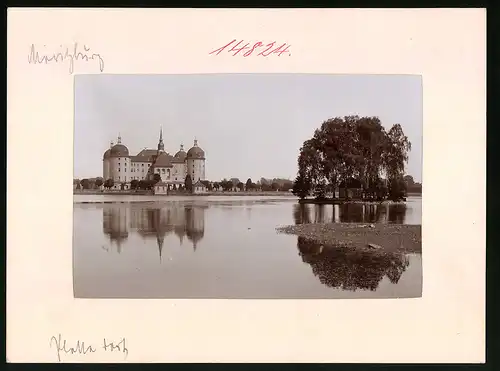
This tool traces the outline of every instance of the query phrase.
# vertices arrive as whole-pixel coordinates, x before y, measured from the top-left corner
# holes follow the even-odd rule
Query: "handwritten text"
[[[50,347],[56,349],[57,358],[60,363],[63,358],[60,356],[78,354],[85,355],[89,353],[94,353],[100,350],[104,352],[119,352],[123,353],[125,358],[128,356],[128,350],[126,346],[126,339],[122,338],[119,342],[112,342],[106,339],[103,339],[103,342],[99,348],[95,346],[86,344],[84,341],[78,340],[73,344],[69,344],[66,339],[63,339],[61,333],[57,336],[52,336],[50,340]]]
[[[27,61],[31,64],[65,63],[64,62],[69,63],[69,73],[72,74],[74,70],[75,61],[81,61],[86,62],[95,61],[98,65],[100,71],[103,72],[104,68],[104,61],[101,55],[97,53],[91,52],[91,48],[84,45],[81,48],[78,43],[74,43],[74,45],[70,47],[69,46],[63,47],[61,44],[58,52],[44,50],[46,49],[46,44],[42,48],[37,47],[32,43]]]
[[[290,45],[286,44],[287,43],[279,44],[274,41],[270,43],[265,44],[264,42],[256,42],[254,43],[246,42],[242,40],[236,43],[237,39],[235,39],[223,46],[210,52],[209,54],[214,55],[218,55],[223,52],[231,53],[233,57],[239,55],[239,56],[248,57],[252,55],[259,56],[267,57],[271,55],[276,55],[280,56],[284,55],[291,56]]]

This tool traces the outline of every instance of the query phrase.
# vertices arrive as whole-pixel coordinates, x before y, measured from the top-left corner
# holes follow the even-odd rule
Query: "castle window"
[[[120,168],[118,168],[118,172],[120,172]]]

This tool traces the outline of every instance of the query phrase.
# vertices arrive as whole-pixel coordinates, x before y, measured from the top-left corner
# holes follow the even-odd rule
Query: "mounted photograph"
[[[73,261],[73,289],[75,298],[238,299],[303,299],[414,298],[422,296],[423,273],[422,260],[422,77],[415,75],[280,74],[76,75],[74,87]]]

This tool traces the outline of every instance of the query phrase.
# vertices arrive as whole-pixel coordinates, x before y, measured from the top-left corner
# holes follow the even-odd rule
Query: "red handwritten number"
[[[244,57],[246,57],[250,56],[257,47],[261,47],[262,46],[262,42],[258,42],[253,45],[253,46],[250,50],[243,54]]]
[[[272,52],[273,53],[277,53],[279,57],[280,56],[284,53],[289,53],[290,55],[289,49],[288,51],[289,45],[287,47],[287,44],[285,43],[283,44]],[[285,48],[284,49],[284,50],[281,49]],[[285,47],[286,45],[286,49]]]
[[[249,49],[242,55],[245,57],[252,55],[254,51],[258,48],[264,47],[267,48],[256,55],[261,56],[267,57],[271,54],[277,54],[280,56],[285,53],[288,53],[289,57],[291,54],[289,48],[290,46],[285,43],[274,49],[273,49],[276,43],[275,41],[264,46],[262,42],[257,42],[251,47],[249,47],[250,43],[247,43],[243,46],[240,47],[238,46],[244,42],[244,40],[240,40],[237,44],[232,46],[228,52],[230,53],[235,52],[231,55],[235,56],[239,53],[246,49]],[[223,46],[208,53],[218,55],[236,41],[235,39]]]
[[[235,51],[236,52],[232,55],[235,56],[241,51],[248,48],[249,43],[240,48],[236,48],[237,46],[243,42],[243,40],[239,42],[237,44],[231,48],[232,49],[228,51],[231,52]]]
[[[223,50],[236,41],[236,39],[233,40],[229,43],[224,46],[213,51],[208,54],[211,54],[216,53],[216,55],[219,55]]]
[[[274,46],[275,42],[273,42],[271,43],[266,45],[267,47],[267,49],[266,49],[257,55],[259,56],[261,55],[266,57],[270,54],[272,53],[270,52],[266,54],[264,54]]]

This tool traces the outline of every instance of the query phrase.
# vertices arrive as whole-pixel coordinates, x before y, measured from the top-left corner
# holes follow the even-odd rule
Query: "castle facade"
[[[146,148],[142,150],[136,155],[130,155],[127,147],[122,142],[119,134],[117,144],[111,143],[110,148],[106,150],[103,156],[103,178],[105,181],[109,179],[113,179],[116,188],[124,184],[128,190],[131,180],[146,180],[155,174],[159,174],[161,178],[161,183],[170,186],[183,185],[188,174],[191,176],[193,184],[205,180],[205,152],[199,147],[196,138],[192,147],[186,153],[181,145],[179,151],[173,156],[165,151],[162,135],[162,129],[160,129],[159,141],[156,149],[150,149]]]

